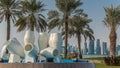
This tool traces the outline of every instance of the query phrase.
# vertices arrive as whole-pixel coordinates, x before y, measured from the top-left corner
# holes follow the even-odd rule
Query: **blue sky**
[[[116,6],[120,5],[120,0],[80,0],[84,3],[80,8],[84,9],[85,13],[86,13],[90,16],[88,17],[91,18],[93,20],[90,24],[91,28],[93,29],[95,34],[94,35],[97,40],[98,38],[102,40],[100,41],[104,41],[108,42],[108,46],[109,44],[109,32],[108,28],[105,27],[102,21],[104,19],[105,15],[104,8],[102,7],[110,7],[111,5]],[[0,45],[1,47],[4,43],[6,38],[6,23],[4,22],[2,23],[0,23]],[[26,31],[19,32],[21,33],[16,32],[16,29],[12,24],[11,29],[11,37],[15,37],[19,40],[22,45],[23,45],[23,41],[24,33]],[[46,17],[48,12],[50,10],[58,9],[55,7],[55,1],[53,0],[42,0],[44,4],[46,4],[45,8],[48,9],[44,12],[43,13]],[[69,40],[69,43],[72,45],[77,45],[77,41],[76,38],[73,38]],[[120,35],[120,27],[117,31],[118,35],[117,44],[120,44],[120,38],[119,33]],[[36,40],[35,44],[37,45],[37,40],[38,34],[36,33],[35,32],[36,36]],[[51,32],[56,32],[57,30],[55,29]],[[83,43],[82,44],[83,46]]]

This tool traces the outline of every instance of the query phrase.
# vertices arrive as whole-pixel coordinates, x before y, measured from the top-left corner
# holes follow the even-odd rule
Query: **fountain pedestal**
[[[95,65],[93,63],[89,62],[85,62],[71,63],[53,63],[49,62],[51,63],[11,63],[3,64],[5,63],[0,63],[0,68],[95,68]]]

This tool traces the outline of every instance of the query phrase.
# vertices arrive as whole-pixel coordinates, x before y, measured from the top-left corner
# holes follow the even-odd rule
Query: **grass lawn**
[[[99,57],[95,58],[88,58],[84,60],[94,61],[93,62],[95,63],[96,67],[97,68],[120,68],[120,66],[109,66],[105,65],[103,59],[104,61],[104,56],[103,58]],[[98,63],[99,60],[101,62]],[[119,55],[119,57],[120,57],[120,56]],[[96,61],[97,60],[97,63]]]
[[[97,68],[120,68],[120,66],[108,66],[102,63],[95,63],[96,67]]]

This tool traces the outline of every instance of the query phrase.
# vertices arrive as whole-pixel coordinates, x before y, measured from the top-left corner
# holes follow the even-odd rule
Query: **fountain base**
[[[55,63],[49,62],[51,63],[0,63],[0,68],[95,68],[95,67],[94,63],[90,62],[85,62],[71,63]]]

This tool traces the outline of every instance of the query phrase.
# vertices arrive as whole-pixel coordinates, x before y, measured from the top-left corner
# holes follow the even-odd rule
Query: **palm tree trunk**
[[[10,38],[10,14],[8,12],[7,17],[7,36],[6,40],[8,41]],[[6,48],[6,52],[8,55],[8,50]]]
[[[30,27],[30,30],[33,31],[34,31],[34,25],[33,23]]]
[[[68,21],[67,23],[68,17],[64,18],[66,19],[65,26],[65,44],[64,53],[64,57],[67,58],[67,50],[68,38]]]
[[[10,16],[8,14],[7,19],[7,36],[6,40],[8,41],[10,38]]]
[[[116,42],[117,36],[115,29],[111,29],[109,37],[110,39],[110,57],[113,58],[115,57],[116,46]]]
[[[79,59],[82,59],[81,46],[80,42],[81,44],[81,37],[79,32],[77,33],[78,41],[78,55]]]

